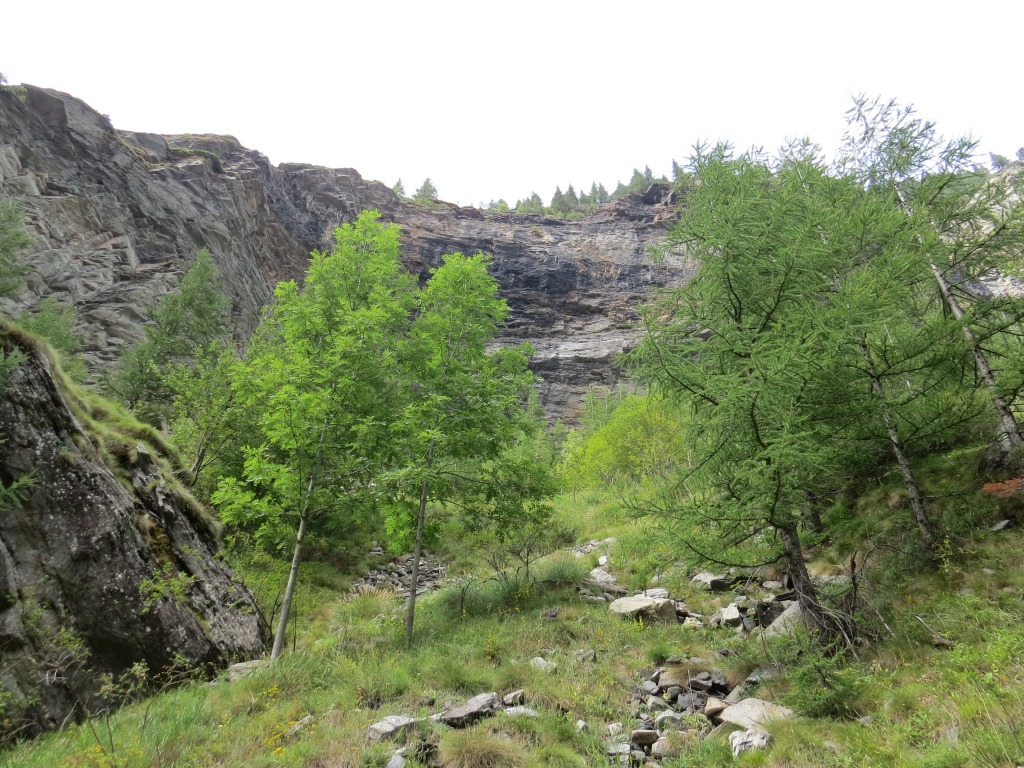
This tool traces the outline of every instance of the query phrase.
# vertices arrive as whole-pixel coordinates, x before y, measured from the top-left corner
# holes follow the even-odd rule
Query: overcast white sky
[[[647,163],[656,174],[669,173],[672,158],[684,161],[695,141],[729,139],[742,148],[756,143],[773,149],[787,136],[808,136],[831,149],[839,140],[851,95],[863,92],[912,103],[946,135],[969,133],[981,140],[981,151],[1012,155],[1024,142],[1024,106],[1020,39],[1024,32],[1024,3],[1008,0],[917,0],[672,2],[531,0],[456,2],[370,2],[286,0],[276,2],[52,0],[10,0],[1,13],[0,69],[12,83],[25,82],[69,92],[110,116],[118,128],[156,132],[230,133],[278,163],[294,161],[357,169],[364,177],[392,184],[401,177],[409,194],[429,175],[445,200],[471,205],[504,197],[510,203],[535,191],[548,201],[556,185],[586,188],[596,179],[610,189]]]

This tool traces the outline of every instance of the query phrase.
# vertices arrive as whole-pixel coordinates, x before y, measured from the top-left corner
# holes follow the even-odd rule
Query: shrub
[[[522,745],[506,736],[481,729],[466,729],[445,734],[440,743],[438,755],[442,768],[517,768],[526,764],[526,753]]]

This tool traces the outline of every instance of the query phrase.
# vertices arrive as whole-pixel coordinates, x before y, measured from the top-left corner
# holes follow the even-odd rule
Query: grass
[[[297,649],[269,668],[236,683],[196,684],[181,688],[0,754],[0,765],[19,766],[383,766],[403,740],[376,745],[366,738],[366,727],[390,713],[424,717],[485,690],[505,694],[522,687],[538,718],[489,718],[462,732],[425,721],[405,739],[420,746],[409,765],[580,766],[605,764],[604,728],[611,721],[632,728],[633,694],[646,674],[672,656],[710,658],[736,683],[758,664],[786,662],[785,672],[750,693],[792,705],[803,717],[771,724],[772,749],[734,759],[724,737],[685,742],[678,757],[663,761],[665,768],[731,766],[1015,766],[1024,760],[1024,534],[1012,531],[987,537],[977,534],[939,569],[923,573],[909,569],[898,554],[872,556],[863,586],[884,612],[887,630],[875,621],[871,643],[850,660],[821,658],[789,642],[770,648],[723,630],[695,630],[614,620],[604,606],[582,600],[573,586],[597,558],[560,553],[538,560],[532,571],[536,581],[478,579],[472,590],[450,587],[420,599],[414,647],[404,647],[402,601],[386,591],[342,594],[349,579],[322,564],[305,564]],[[617,502],[592,496],[589,511],[582,495],[558,501],[558,515],[573,521],[580,539],[617,537],[609,567],[625,585],[649,566],[638,560],[658,532],[619,517]],[[658,576],[678,597],[709,612],[734,596],[692,590],[686,568],[677,565]],[[264,583],[261,603],[270,611],[283,564],[255,559],[241,566],[250,585]],[[871,511],[861,501],[858,514],[890,515],[887,491],[879,488]],[[529,661],[538,655],[559,665],[553,673],[536,670]],[[950,649],[933,647],[932,632],[953,641]],[[579,650],[594,651],[596,662],[574,655]],[[292,733],[292,729],[309,715],[312,722]]]

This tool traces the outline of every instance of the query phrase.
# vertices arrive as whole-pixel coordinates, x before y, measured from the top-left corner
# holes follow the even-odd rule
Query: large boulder
[[[794,717],[794,712],[788,708],[756,698],[746,698],[722,711],[717,717],[723,722],[734,724],[746,729],[755,729],[769,722]]]
[[[0,699],[6,698],[5,723],[22,735],[56,727],[97,703],[103,674],[116,678],[135,664],[144,664],[153,675],[181,665],[180,659],[208,674],[231,663],[262,654],[268,637],[253,598],[219,558],[216,522],[184,492],[173,475],[172,459],[153,430],[114,422],[107,413],[113,406],[85,401],[63,383],[46,351],[28,338],[0,327],[0,354],[25,356],[10,375],[0,401],[0,478],[6,486],[22,477],[30,480],[20,499],[0,514],[0,643],[4,662],[0,667]]]
[[[668,599],[649,597],[641,594],[617,599],[608,606],[611,614],[627,619],[666,623],[678,623],[675,602]]]

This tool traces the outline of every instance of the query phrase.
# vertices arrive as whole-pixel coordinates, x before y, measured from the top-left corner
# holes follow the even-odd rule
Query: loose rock
[[[748,751],[758,750],[767,748],[770,740],[770,736],[767,732],[757,729],[751,729],[743,732],[734,732],[729,735],[729,740],[734,756],[738,756]]]

